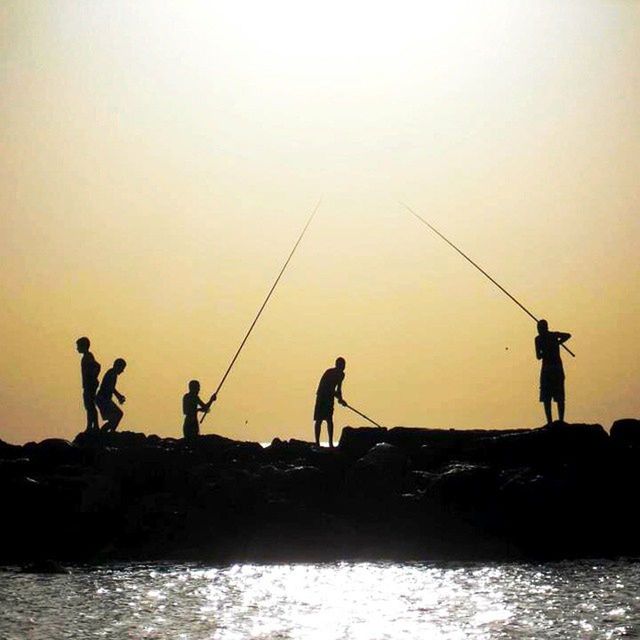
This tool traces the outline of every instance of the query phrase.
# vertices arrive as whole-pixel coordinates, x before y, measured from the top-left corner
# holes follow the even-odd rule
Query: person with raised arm
[[[199,397],[200,389],[200,382],[197,380],[191,380],[188,385],[188,391],[183,397],[183,413],[185,417],[183,425],[183,434],[185,439],[192,440],[198,437],[199,433],[199,426],[198,413],[200,412],[204,414],[208,413],[212,404],[216,399],[216,393],[212,395],[207,403],[203,402]]]
[[[535,349],[537,359],[542,361],[540,376],[540,400],[543,404],[548,425],[552,424],[552,401],[557,402],[558,414],[558,421],[563,424],[565,409],[565,391],[564,384],[565,376],[559,347],[572,337],[570,333],[550,331],[546,320],[542,319],[537,322],[538,334],[535,339]]]

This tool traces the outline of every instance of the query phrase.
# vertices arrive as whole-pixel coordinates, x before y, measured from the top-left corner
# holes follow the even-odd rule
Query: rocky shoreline
[[[572,424],[520,430],[475,430],[344,428],[337,449],[318,448],[308,442],[275,439],[269,447],[208,434],[193,442],[138,433],[78,434],[73,443],[55,438],[19,446],[0,442],[0,481],[3,499],[3,543],[0,549],[0,564],[24,564],[53,560],[64,563],[160,560],[222,562],[248,561],[417,560],[540,560],[640,555],[640,529],[633,508],[640,484],[640,419],[616,420],[609,433],[600,425]]]

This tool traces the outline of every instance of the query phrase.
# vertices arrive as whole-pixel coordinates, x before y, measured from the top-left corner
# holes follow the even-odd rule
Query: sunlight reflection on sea
[[[0,637],[9,640],[67,640],[93,638],[210,640],[277,640],[294,639],[317,640],[427,639],[442,640],[528,638],[609,638],[638,637],[640,627],[640,565],[630,562],[568,562],[543,565],[434,565],[415,563],[362,563],[266,565],[245,564],[214,568],[191,565],[121,565],[93,569],[78,568],[69,576],[36,576],[7,571],[0,574],[0,599],[3,604]]]

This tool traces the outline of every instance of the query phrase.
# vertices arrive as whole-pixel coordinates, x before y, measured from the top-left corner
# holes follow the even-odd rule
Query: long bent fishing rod
[[[399,203],[420,221],[443,240],[471,264],[496,286],[515,303],[529,316],[538,323],[538,318],[533,314],[517,299],[510,293],[479,265],[443,235],[442,233],[405,203],[401,202]],[[559,345],[566,350],[571,356],[575,357],[575,355],[563,342]]]
[[[363,413],[353,407],[347,403],[346,403],[342,406],[344,406],[360,416],[377,427],[378,427],[382,428],[380,424],[379,424]]]
[[[322,202],[322,198],[320,198],[305,225],[290,253],[262,304],[235,354],[232,359],[215,392],[216,397],[220,391],[240,354],[254,328],[277,286],[297,248],[304,236]],[[200,425],[203,422],[208,412],[202,414]]]

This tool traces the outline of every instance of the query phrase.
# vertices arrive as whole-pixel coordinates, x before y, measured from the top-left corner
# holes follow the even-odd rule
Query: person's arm
[[[216,401],[217,397],[215,393],[213,393],[211,397],[207,403],[204,403],[199,397],[198,399],[199,411],[206,413],[210,410],[211,404]]]
[[[535,339],[535,343],[536,359],[541,360],[543,356],[543,351],[541,347],[541,342],[538,336]]]
[[[340,404],[344,406],[346,403],[342,396],[342,384],[344,379],[344,375],[343,375],[338,382],[335,391],[335,396]]]
[[[559,344],[562,344],[567,341],[571,338],[571,334],[569,333],[557,332],[555,333],[556,339],[557,339]]]
[[[126,401],[126,397],[117,390],[115,386],[115,380],[114,383],[113,392],[120,404],[122,404]]]

